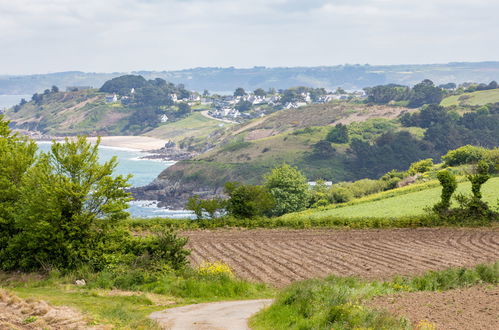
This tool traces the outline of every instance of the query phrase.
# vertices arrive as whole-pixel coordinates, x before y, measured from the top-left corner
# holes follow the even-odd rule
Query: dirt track
[[[239,276],[251,280],[271,283],[277,286],[284,286],[293,281],[316,277],[322,277],[333,274],[344,276],[355,275],[371,279],[385,279],[395,275],[414,275],[429,270],[436,270],[456,266],[470,266],[499,260],[499,229],[452,229],[444,228],[432,229],[423,228],[419,229],[373,230],[238,230],[194,231],[182,233],[190,238],[188,247],[192,249],[191,261],[195,266],[206,260],[220,260],[229,264]]]
[[[267,299],[259,300],[233,301],[198,304],[168,309],[163,311],[152,313],[150,318],[159,322],[162,328],[174,330],[222,330],[226,329],[233,330],[244,330],[249,329],[247,323],[249,317],[257,312],[261,309],[271,304],[271,300]]]

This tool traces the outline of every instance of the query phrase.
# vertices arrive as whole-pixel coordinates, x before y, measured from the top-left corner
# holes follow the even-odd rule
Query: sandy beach
[[[119,148],[124,148],[138,150],[143,151],[156,150],[164,147],[167,141],[155,138],[142,136],[105,136],[101,138],[101,145],[103,146]],[[97,139],[97,137],[88,137],[89,142],[95,142]]]

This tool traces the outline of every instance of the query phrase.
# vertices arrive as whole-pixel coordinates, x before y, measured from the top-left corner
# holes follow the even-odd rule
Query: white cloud
[[[440,62],[463,60],[498,60],[499,46],[496,42],[498,2],[493,0],[306,0],[87,0],[0,0],[0,73],[22,73],[73,70],[96,71],[125,71],[145,69],[174,69],[204,66],[295,66],[332,65],[344,63],[370,63],[374,64]]]

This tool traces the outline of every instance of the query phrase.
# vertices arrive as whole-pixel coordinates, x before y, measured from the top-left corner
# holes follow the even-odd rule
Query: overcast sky
[[[91,72],[108,72],[140,70],[169,70],[208,66],[239,67],[266,66],[308,66],[348,64],[378,64],[441,63],[453,61],[472,61],[499,60],[499,0],[493,0],[69,0],[0,0],[0,74],[25,74],[79,70]]]

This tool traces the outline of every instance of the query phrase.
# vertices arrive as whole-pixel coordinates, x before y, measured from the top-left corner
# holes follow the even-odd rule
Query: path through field
[[[150,318],[158,321],[162,328],[174,330],[242,330],[249,329],[247,324],[248,318],[263,308],[271,304],[272,300],[265,299],[259,300],[233,301],[197,304],[168,309],[163,311],[151,313]]]
[[[430,270],[435,270],[458,266],[470,267],[480,263],[491,263],[499,260],[499,229],[420,228],[414,229],[371,230],[270,230],[266,229],[248,230],[222,230],[208,231],[204,230],[185,232],[182,235],[189,237],[189,247],[192,251],[191,261],[195,266],[206,260],[211,261],[219,260],[229,264],[239,276],[245,279],[270,283],[280,287],[297,280],[332,275],[348,276],[355,275],[370,279],[384,279],[397,275],[414,275]]]

